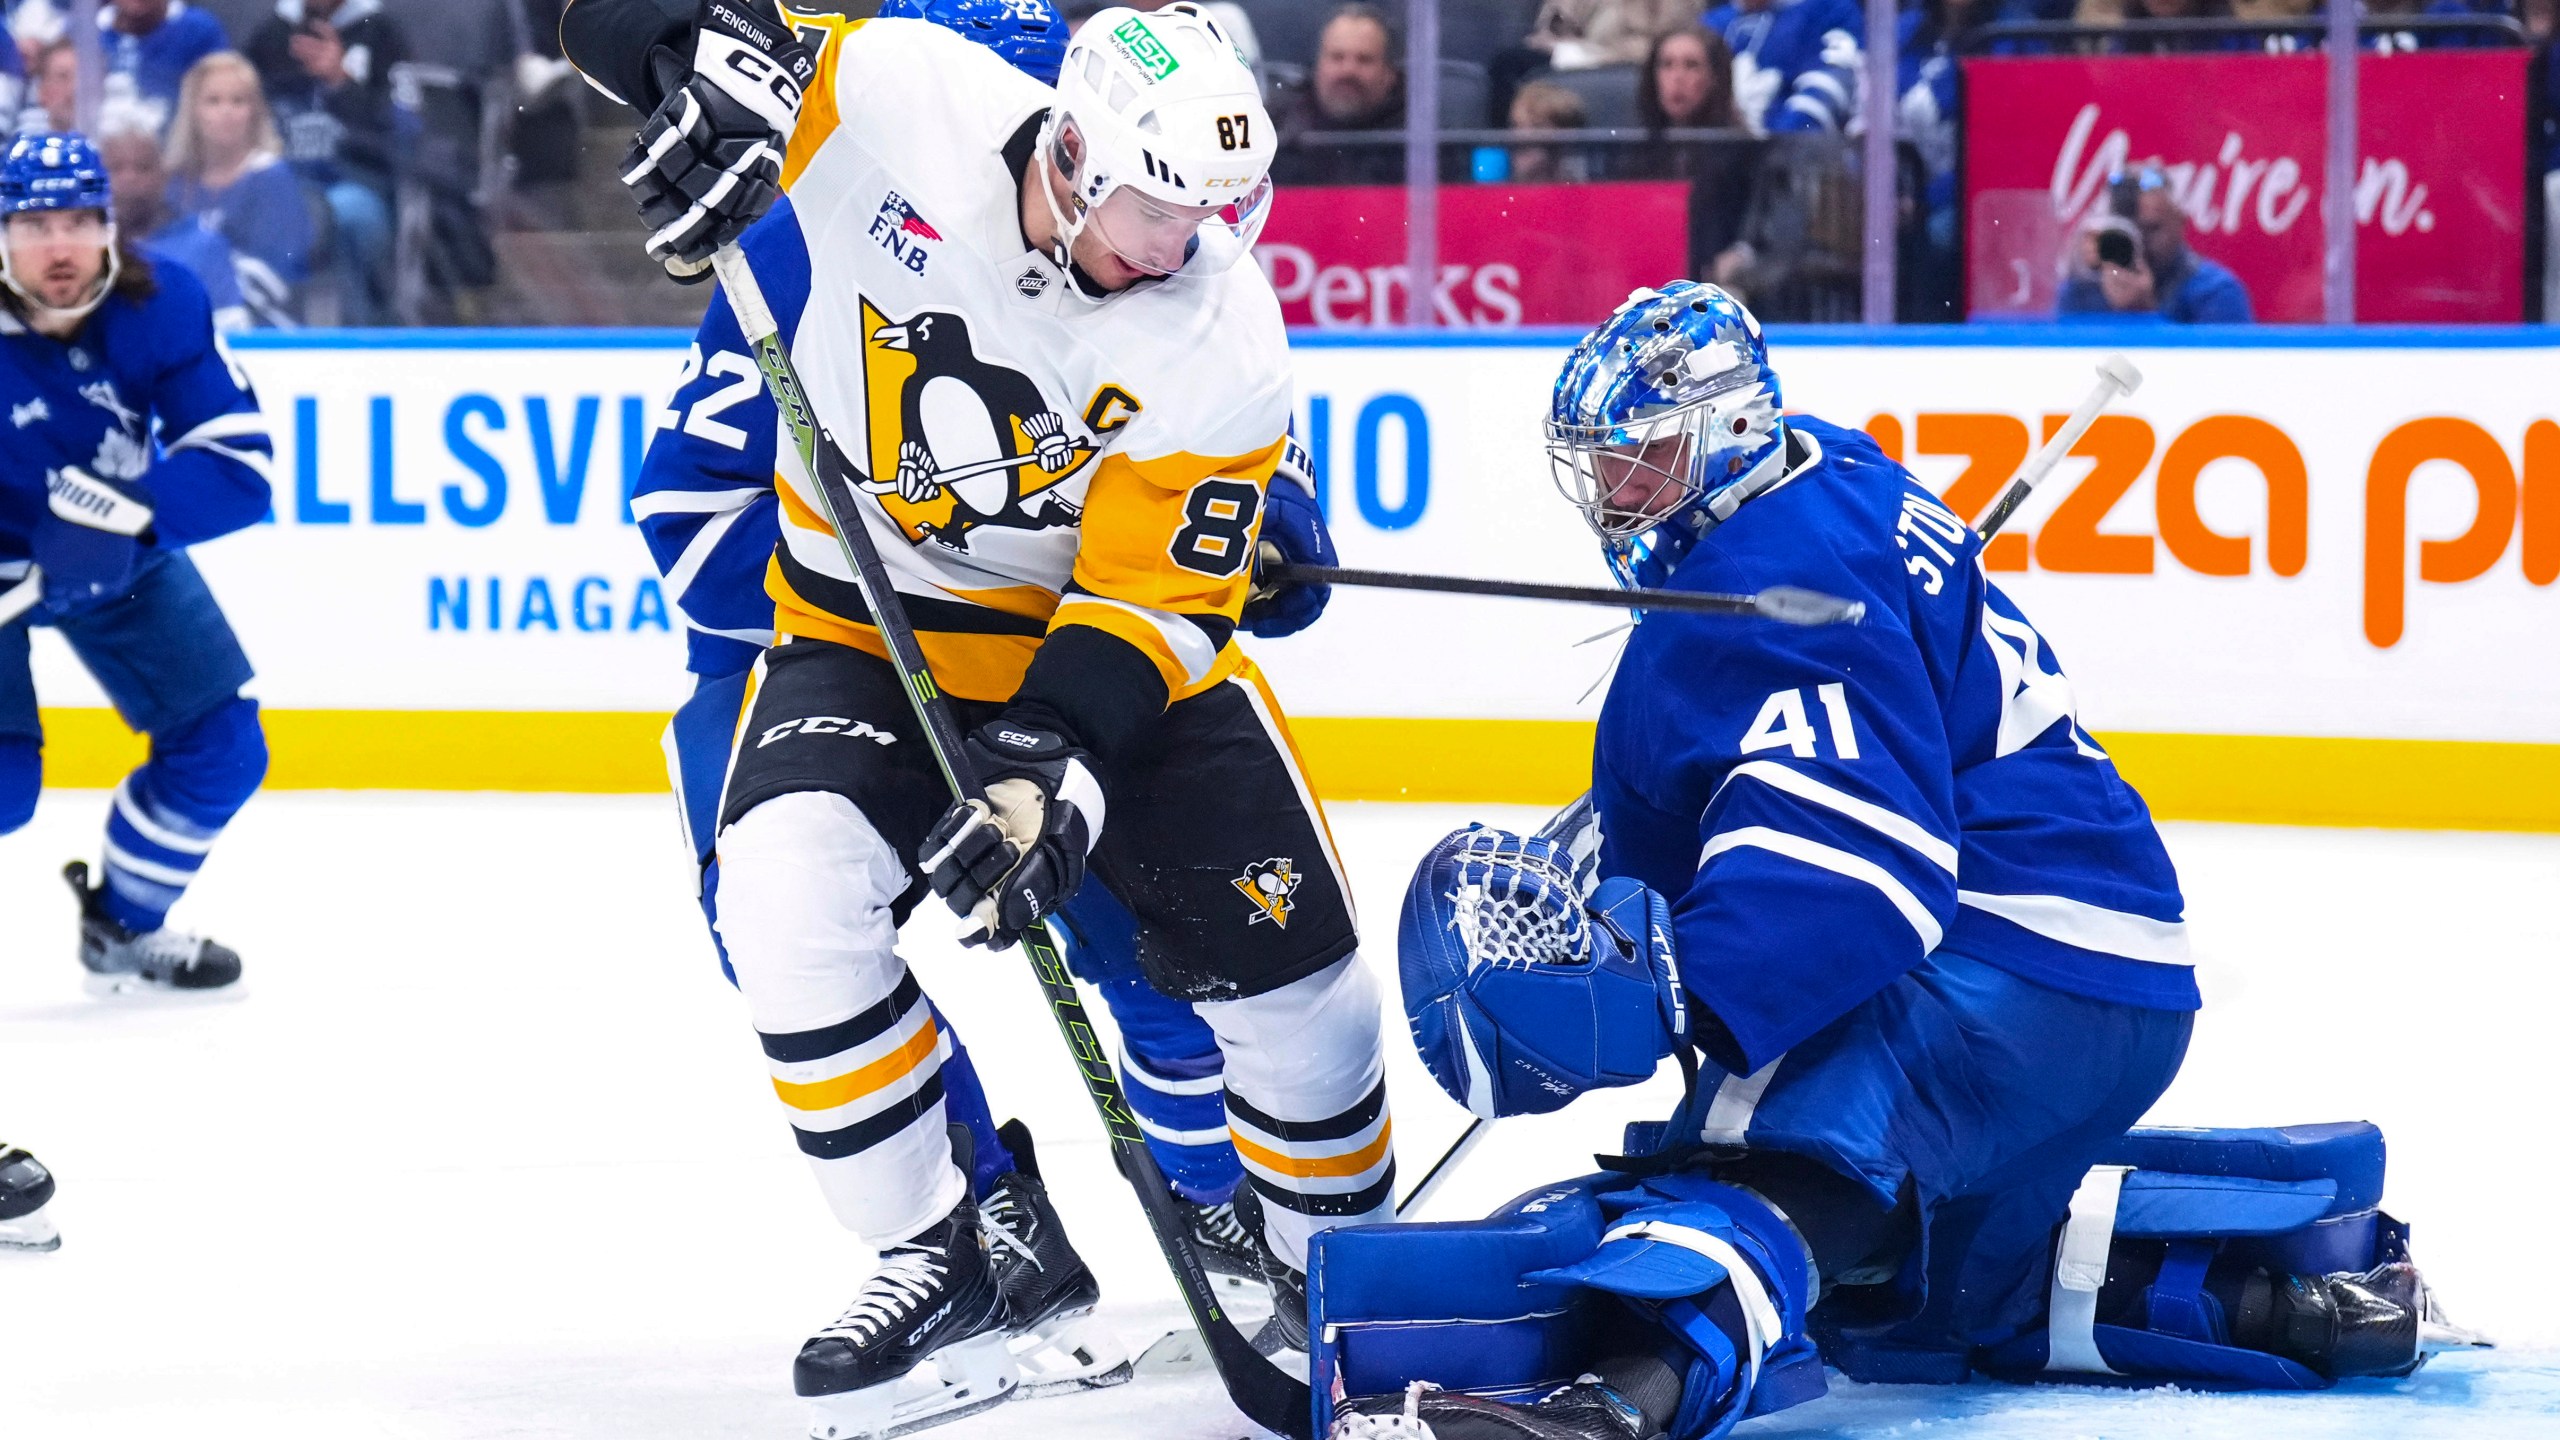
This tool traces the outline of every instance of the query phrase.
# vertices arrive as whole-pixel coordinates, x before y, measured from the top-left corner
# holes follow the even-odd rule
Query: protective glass
[[[1622,543],[1654,527],[1704,493],[1726,454],[1755,447],[1753,417],[1758,391],[1746,371],[1699,396],[1616,425],[1577,426],[1551,420],[1546,424],[1551,471],[1558,489],[1605,542]]]

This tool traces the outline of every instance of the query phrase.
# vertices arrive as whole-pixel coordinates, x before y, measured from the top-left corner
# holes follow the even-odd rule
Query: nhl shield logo
[[[1267,919],[1284,930],[1294,909],[1292,897],[1302,878],[1287,857],[1277,857],[1254,864],[1230,882],[1256,907],[1247,924],[1257,924]]]

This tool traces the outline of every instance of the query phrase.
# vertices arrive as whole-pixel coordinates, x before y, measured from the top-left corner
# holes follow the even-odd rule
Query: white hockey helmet
[[[1062,207],[1052,186],[1041,187],[1060,230],[1053,258],[1065,266],[1078,237],[1089,228],[1123,262],[1145,275],[1214,274],[1247,254],[1268,215],[1276,137],[1251,68],[1224,28],[1193,3],[1175,3],[1149,14],[1120,6],[1099,11],[1082,26],[1068,48],[1040,148],[1071,191]]]

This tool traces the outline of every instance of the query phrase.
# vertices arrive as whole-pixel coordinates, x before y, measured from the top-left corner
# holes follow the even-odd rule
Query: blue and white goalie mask
[[[1785,447],[1780,387],[1758,322],[1739,301],[1718,286],[1680,280],[1658,290],[1639,290],[1571,352],[1556,383],[1546,426],[1550,462],[1557,485],[1600,537],[1622,579],[1634,585],[1640,564],[1659,542],[1652,534],[1668,524],[1683,547],[1781,474]]]
[[[1585,898],[1568,851],[1547,838],[1473,826],[1444,838],[1419,864],[1405,899],[1399,930],[1399,974],[1411,1033],[1424,1064],[1443,1089],[1475,1115],[1490,1117],[1553,1112],[1588,1090],[1642,1083],[1685,1039],[1685,1007],[1680,1001],[1667,904],[1635,880],[1605,879]]]

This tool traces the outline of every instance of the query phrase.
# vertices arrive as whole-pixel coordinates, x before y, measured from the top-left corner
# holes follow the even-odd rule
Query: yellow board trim
[[[2097,736],[2160,818],[2338,826],[2560,832],[2560,744],[2117,733]],[[667,783],[659,740],[665,716],[623,712],[551,712],[271,710],[264,717],[273,757],[269,788],[624,793],[663,791]],[[1325,799],[1561,804],[1587,788],[1592,726],[1579,722],[1294,716],[1289,725],[1314,790]],[[46,709],[46,782],[61,788],[110,788],[143,757],[143,746],[108,709]]]

